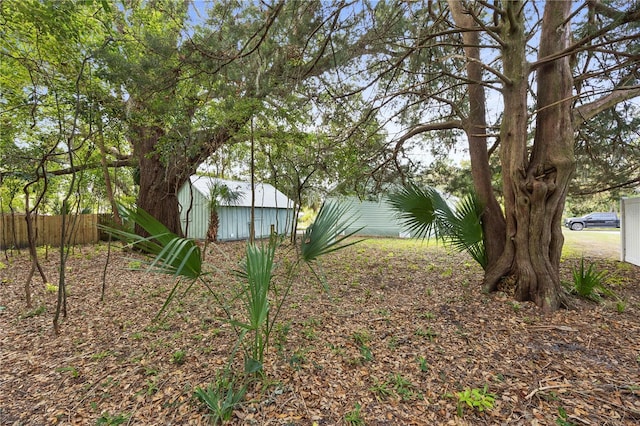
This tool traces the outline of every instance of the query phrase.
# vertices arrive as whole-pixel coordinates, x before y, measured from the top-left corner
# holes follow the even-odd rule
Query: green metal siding
[[[240,240],[249,238],[251,208],[241,207],[226,206],[219,209],[220,226],[219,227],[219,240]],[[287,209],[263,208],[255,208],[255,237],[260,238],[269,237],[271,230],[271,225],[274,225],[274,230],[279,234],[286,234],[289,228],[288,224],[290,223],[292,211]]]
[[[359,228],[364,227],[356,235],[377,236],[411,237],[404,229],[402,221],[396,217],[396,213],[387,202],[385,197],[379,202],[369,201],[361,201],[354,197],[348,197],[337,199],[331,199],[327,202],[336,202],[349,207],[350,213],[357,217],[356,221],[348,228],[346,232],[352,232]]]
[[[178,193],[178,199],[181,209],[180,216],[183,230],[188,238],[201,239],[206,238],[209,221],[209,200],[201,193],[195,189],[190,190],[190,186],[187,184],[182,187]],[[191,203],[191,195],[193,195],[193,203]],[[187,224],[188,217],[188,226]]]

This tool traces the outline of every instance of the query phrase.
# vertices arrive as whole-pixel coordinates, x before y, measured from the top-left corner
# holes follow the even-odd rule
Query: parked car
[[[581,217],[569,218],[565,219],[565,226],[574,231],[579,231],[585,228],[604,227],[611,227],[620,228],[620,220],[618,216],[615,212],[595,212]]]

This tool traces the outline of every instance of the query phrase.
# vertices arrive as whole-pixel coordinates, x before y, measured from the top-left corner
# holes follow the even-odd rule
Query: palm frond
[[[244,299],[249,317],[251,329],[256,330],[264,324],[269,312],[269,300],[268,295],[274,267],[275,245],[271,244],[259,246],[255,244],[248,244],[246,248],[246,256],[241,266],[248,282],[246,297]]]
[[[170,231],[160,222],[144,210],[131,208],[120,205],[119,209],[122,217],[142,227],[150,236],[145,238],[132,232],[112,227],[101,227],[107,232],[117,238],[124,240],[130,245],[154,257],[148,264],[148,271],[175,275],[193,279],[200,277],[202,273],[202,260],[200,250],[193,240],[180,237]]]
[[[232,206],[238,204],[244,196],[243,191],[231,189],[227,184],[216,182],[209,186],[209,204],[211,209],[214,210],[221,206]]]
[[[485,250],[481,220],[483,209],[476,195],[472,193],[461,200],[456,206],[452,221],[450,222],[451,226],[449,238],[451,245],[459,251],[467,251],[484,270],[487,265],[487,259]]]
[[[360,231],[363,228],[359,228],[347,233],[346,231],[354,224],[357,218],[348,214],[350,210],[348,206],[335,202],[326,202],[321,208],[313,224],[307,228],[303,236],[301,247],[301,253],[303,260],[309,263],[315,261],[321,256],[344,248],[358,243],[363,240],[358,240],[347,243],[344,243],[345,240]]]
[[[409,184],[402,190],[389,196],[389,203],[396,211],[399,219],[404,221],[406,229],[418,238],[427,238],[431,236],[446,242],[459,251],[467,251],[484,269],[487,265],[487,261],[481,221],[482,207],[474,194],[467,196],[459,202],[454,210],[435,188],[421,188],[414,184]]]
[[[414,184],[409,184],[398,192],[389,195],[388,202],[397,213],[397,217],[405,223],[405,229],[418,238],[424,239],[433,236],[437,239],[443,238],[443,233],[447,230],[442,226],[441,219],[442,215],[438,216],[438,207],[442,207],[441,198],[437,192],[431,188],[421,188]]]

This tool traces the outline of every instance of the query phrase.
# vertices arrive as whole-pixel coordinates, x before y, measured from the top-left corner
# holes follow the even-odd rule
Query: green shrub
[[[602,299],[602,295],[611,295],[614,293],[603,285],[603,280],[608,273],[605,271],[598,271],[594,269],[595,265],[593,263],[586,269],[584,258],[581,259],[579,268],[572,268],[573,282],[569,289],[570,292],[584,298],[595,301],[599,301]]]
[[[492,409],[495,401],[495,395],[488,392],[488,388],[486,384],[483,389],[475,388],[467,388],[461,392],[455,394],[458,401],[457,404],[457,412],[458,416],[462,417],[464,408],[465,405],[480,412],[488,409]]]

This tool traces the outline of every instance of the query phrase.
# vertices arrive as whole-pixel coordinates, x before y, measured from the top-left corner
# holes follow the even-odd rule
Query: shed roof
[[[241,195],[237,202],[232,205],[246,208],[251,206],[251,184],[247,182],[229,180],[197,175],[192,175],[190,178],[191,185],[209,200],[210,194],[210,188],[216,183],[226,185],[230,190],[239,191]],[[255,206],[265,208],[293,208],[293,203],[288,197],[271,185],[266,183],[257,183],[255,186]]]

